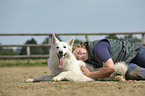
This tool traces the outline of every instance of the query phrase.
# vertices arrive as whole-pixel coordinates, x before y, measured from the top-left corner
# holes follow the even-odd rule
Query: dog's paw
[[[55,81],[61,81],[61,79],[57,76],[55,77],[53,77],[52,80]]]
[[[119,75],[115,72],[113,72],[110,76],[111,78],[115,78],[115,76]]]
[[[34,80],[32,79],[27,79],[26,82],[34,82]]]
[[[114,80],[116,81],[120,81],[123,82],[127,80],[122,76],[115,76]]]

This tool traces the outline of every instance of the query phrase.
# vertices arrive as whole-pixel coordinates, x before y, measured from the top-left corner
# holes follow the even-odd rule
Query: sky
[[[145,31],[145,0],[0,0],[0,33],[91,33],[112,32],[132,32]],[[38,43],[42,43],[46,37],[47,36],[0,36],[0,42],[3,44],[24,44],[28,39],[35,38]],[[92,40],[100,38],[104,38],[104,36],[92,36],[90,39]],[[71,38],[71,36],[65,36],[65,39],[62,35],[62,40],[67,40]],[[82,35],[82,37],[77,36],[74,38],[85,40],[85,39]]]

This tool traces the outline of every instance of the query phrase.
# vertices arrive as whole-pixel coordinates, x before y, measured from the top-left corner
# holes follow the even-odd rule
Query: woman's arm
[[[96,71],[90,72],[89,69],[88,70],[85,66],[81,66],[81,69],[84,75],[85,75],[92,78],[101,78],[110,76],[114,71],[114,64],[112,58],[109,59],[105,62],[103,62],[103,67]]]

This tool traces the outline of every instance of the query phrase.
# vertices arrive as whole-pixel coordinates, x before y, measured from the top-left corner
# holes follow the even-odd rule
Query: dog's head
[[[68,51],[72,51],[72,49],[74,42],[74,38],[73,37],[69,40],[66,42],[61,42],[57,39],[55,35],[53,33],[52,40],[52,46],[56,53],[60,62],[60,65],[59,68],[63,68],[63,64],[61,66],[61,63],[63,63],[63,60],[64,56],[66,55]]]

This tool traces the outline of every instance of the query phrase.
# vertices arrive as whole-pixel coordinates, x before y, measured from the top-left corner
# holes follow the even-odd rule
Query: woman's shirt
[[[103,39],[101,40],[89,41],[85,43],[88,53],[89,58],[88,59],[86,62],[93,65],[94,67],[98,68],[103,66],[103,62],[105,62],[110,58],[112,58],[115,64],[117,62],[123,61],[127,64],[129,64],[136,55],[137,57],[138,52],[137,51],[142,45],[140,44],[127,41],[121,41],[113,39]]]
[[[103,64],[102,63],[107,61],[107,60],[111,58],[109,51],[111,47],[108,41],[103,41],[99,42],[99,43],[95,45],[94,50],[93,48],[94,57],[98,62],[99,64]]]

